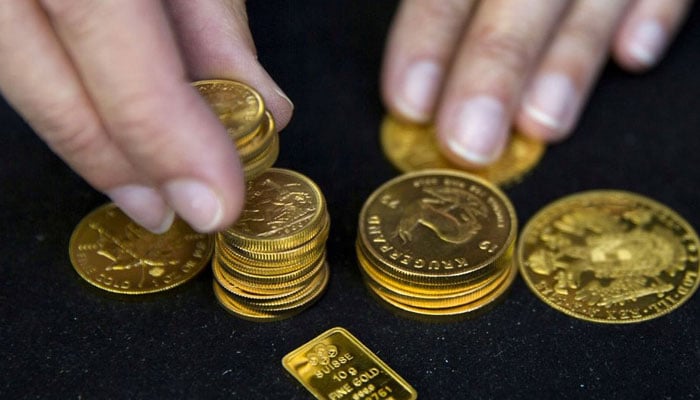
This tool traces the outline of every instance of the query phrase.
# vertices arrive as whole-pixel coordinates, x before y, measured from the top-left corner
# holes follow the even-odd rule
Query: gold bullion
[[[271,146],[275,136],[277,136],[274,120],[269,111],[265,111],[265,114],[260,126],[256,132],[249,135],[250,139],[246,141],[236,141],[237,150],[242,163],[245,165],[258,156]]]
[[[214,79],[193,82],[193,86],[197,88],[200,94],[208,103],[227,130],[232,139],[237,140],[254,131],[260,124],[264,116],[265,106],[262,97],[251,87],[243,83],[229,80]]]
[[[266,170],[270,168],[276,161],[279,154],[279,137],[276,132],[273,136],[269,146],[253,159],[246,161],[243,167],[244,176],[246,180],[250,180],[254,179]]]
[[[406,174],[393,179],[378,188],[363,205],[359,220],[359,242],[372,258],[382,261],[375,266],[393,274],[398,274],[416,282],[453,284],[469,281],[475,272],[490,266],[507,251],[514,239],[517,227],[516,214],[509,200],[499,189],[483,179],[460,171],[448,170],[427,170]]]
[[[307,177],[299,173],[285,169],[269,168],[256,178],[248,182],[246,204],[238,221],[226,231],[228,239],[251,251],[274,252],[290,250],[311,240],[327,222],[324,197],[317,185]]]
[[[171,228],[165,233],[158,235],[151,233],[135,223],[113,204],[109,203],[94,210],[80,221],[70,239],[69,252],[71,261],[78,274],[93,286],[112,292],[126,294],[143,294],[161,291],[177,286],[189,280],[199,273],[209,261],[213,248],[212,236],[195,232],[183,221],[176,218]]]
[[[524,228],[518,244],[516,257],[522,276],[532,291],[548,305],[568,315],[588,321],[604,323],[631,323],[655,318],[673,311],[690,298],[698,287],[698,249],[700,245],[697,234],[683,218],[664,205],[643,196],[622,191],[602,190],[585,192],[569,196],[554,202],[537,213]]]
[[[440,168],[464,170],[466,169],[453,163],[441,154],[435,136],[433,125],[420,125],[399,120],[388,114],[384,119],[380,131],[380,140],[384,153],[396,168],[403,172],[408,172],[425,169]],[[515,183],[536,166],[544,153],[546,146],[541,142],[518,133],[513,132],[501,158],[493,164],[485,168],[469,171],[499,185],[504,186]]]
[[[340,326],[329,330],[288,354],[282,360],[283,367],[318,399],[336,400],[341,398],[354,399],[374,399],[413,400],[417,398],[417,391],[357,339]]]

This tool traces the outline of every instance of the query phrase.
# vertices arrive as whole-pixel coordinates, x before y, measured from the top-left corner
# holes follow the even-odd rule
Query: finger
[[[242,207],[244,189],[241,168],[234,149],[221,124],[186,78],[172,34],[160,2],[132,0],[105,0],[97,2],[88,0],[42,0],[43,4],[61,40],[79,72],[109,134],[136,168],[158,186],[169,204],[197,230],[205,232],[223,229],[234,221]]]
[[[607,57],[612,36],[619,21],[630,2],[626,0],[586,0],[576,2],[555,37],[532,80],[525,96],[517,119],[518,125],[525,134],[548,141],[560,140],[570,133],[579,115],[587,97]]]
[[[672,1],[658,0],[637,0],[623,19],[614,41],[614,54],[616,59],[621,66],[633,71],[643,71],[655,65],[662,56],[671,40],[687,15],[691,0],[676,0]]]
[[[437,119],[438,140],[446,155],[457,163],[480,166],[494,162],[503,151],[509,132],[511,119],[521,99],[521,93],[531,71],[535,65],[551,31],[556,27],[559,17],[567,5],[566,1],[539,0],[492,0],[481,3],[458,52],[451,75],[446,83]]]
[[[138,175],[132,165],[107,135],[75,71],[57,39],[42,9],[34,2],[19,0],[0,2],[0,65],[0,89],[11,104],[25,117],[27,121],[49,146],[94,187],[104,192],[133,219],[151,231],[162,232],[168,228],[172,219],[172,212],[149,182]]]
[[[195,2],[188,0],[168,0],[167,5],[175,27],[187,67],[193,80],[217,78],[231,79],[244,82],[259,91],[265,100],[266,106],[272,113],[279,129],[285,128],[293,113],[293,104],[257,60],[256,51],[248,25],[244,0],[225,1],[221,0],[210,0]]]
[[[394,114],[416,122],[428,122],[432,117],[436,101],[445,75],[472,8],[474,1],[456,0],[404,0],[401,4],[389,35],[382,73],[382,95],[387,108]]]

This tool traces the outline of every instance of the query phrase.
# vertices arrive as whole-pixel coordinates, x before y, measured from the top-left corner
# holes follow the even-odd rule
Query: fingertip
[[[582,98],[580,92],[567,74],[556,72],[545,72],[536,76],[524,95],[520,110],[516,118],[518,126],[529,136],[533,138],[550,142],[560,141],[567,137],[573,128],[581,106]]]
[[[107,196],[128,216],[135,222],[150,231],[158,234],[163,233],[169,229],[172,224],[174,217],[173,211],[165,202],[160,194],[153,188],[138,184],[126,184],[106,191]]]
[[[222,230],[233,224],[238,217],[242,209],[244,200],[242,190],[237,190],[225,194],[215,188],[210,184],[197,179],[187,178],[177,178],[163,184],[163,188],[166,198],[180,217],[190,224],[192,228],[199,232],[208,233]],[[242,181],[234,186],[242,189]]]
[[[659,21],[649,18],[637,21],[633,21],[625,25],[616,39],[613,50],[614,56],[620,66],[632,72],[643,72],[655,66],[659,61],[664,53],[669,41],[669,33],[665,27]]]
[[[445,155],[451,160],[459,165],[469,168],[483,168],[496,161],[502,153],[507,141],[509,124],[504,106],[501,102],[492,96],[480,95],[471,98],[451,107],[439,117],[437,128],[438,141]]]

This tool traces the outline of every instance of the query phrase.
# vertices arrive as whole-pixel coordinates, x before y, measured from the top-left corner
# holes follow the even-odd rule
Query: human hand
[[[527,135],[547,141],[560,141],[572,131],[588,95],[610,51],[619,65],[630,71],[644,71],[657,63],[685,16],[690,4],[690,0],[482,0],[403,0],[394,21],[387,45],[382,75],[382,91],[384,102],[392,113],[414,122],[435,122],[438,142],[446,156],[456,163],[470,167],[484,166],[498,159],[507,141],[510,129],[514,125]]]
[[[151,1],[133,0],[7,0],[0,3],[0,91],[50,147],[94,187],[108,195],[127,215],[151,231],[164,232],[173,221],[173,210],[200,232],[208,232],[222,229],[234,222],[243,206],[244,196],[243,174],[234,146],[220,122],[189,82],[206,78],[228,78],[245,82],[261,92],[279,127],[284,127],[291,117],[293,105],[257,61],[253,42],[247,26],[244,0],[210,0],[193,2],[188,0]]]

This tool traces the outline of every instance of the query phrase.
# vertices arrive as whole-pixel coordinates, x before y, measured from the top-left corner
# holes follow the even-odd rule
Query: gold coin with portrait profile
[[[465,171],[464,167],[457,165],[442,155],[435,137],[434,126],[430,124],[424,125],[403,121],[391,115],[386,115],[380,129],[380,140],[383,151],[388,160],[400,171],[407,172],[439,168],[460,170]],[[539,163],[546,149],[544,143],[513,131],[502,155],[496,162],[484,168],[468,170],[468,172],[486,179],[500,186],[508,186],[518,182]]]
[[[181,219],[176,218],[169,230],[162,234],[153,234],[135,223],[111,202],[96,209],[82,219],[76,227],[70,239],[69,254],[73,266],[80,276],[93,286],[111,292],[131,295],[152,293],[166,290],[187,282],[199,273],[209,262],[214,247],[213,236],[196,232]]]
[[[664,205],[641,195],[622,191],[600,190],[569,195],[548,205],[531,218],[521,233],[515,256],[522,276],[529,287],[546,304],[570,316],[592,322],[617,324],[644,321],[664,315],[676,309],[688,300],[698,288],[699,261],[698,252],[700,242],[693,228],[678,214]]]

